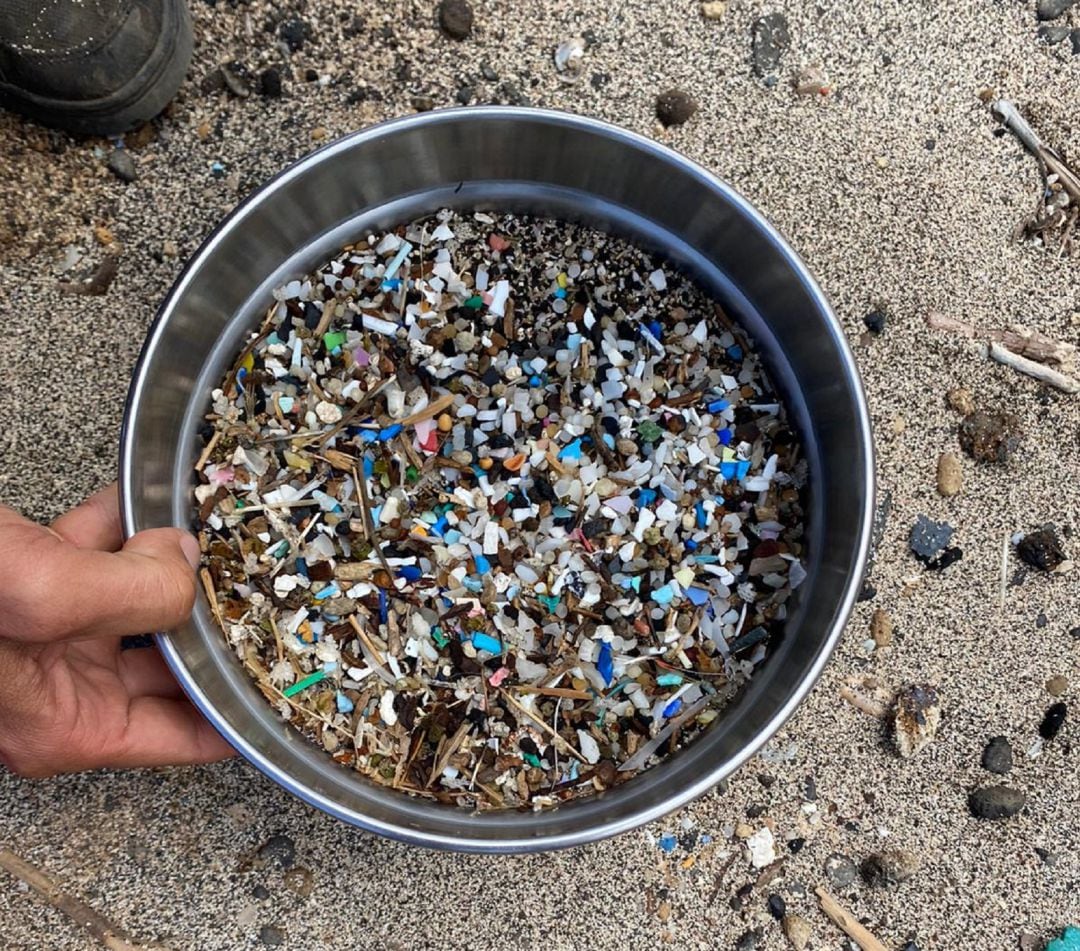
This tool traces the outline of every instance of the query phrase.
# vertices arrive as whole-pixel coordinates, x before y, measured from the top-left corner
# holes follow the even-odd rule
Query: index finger
[[[89,497],[80,504],[54,521],[50,528],[57,534],[77,547],[95,549],[103,551],[117,551],[122,547],[123,537],[117,484],[114,482]]]

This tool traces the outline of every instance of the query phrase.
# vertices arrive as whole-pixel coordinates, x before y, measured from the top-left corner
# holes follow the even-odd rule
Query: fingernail
[[[201,555],[199,544],[196,538],[190,534],[184,533],[180,539],[180,545],[187,560],[193,569],[197,569],[200,563]]]

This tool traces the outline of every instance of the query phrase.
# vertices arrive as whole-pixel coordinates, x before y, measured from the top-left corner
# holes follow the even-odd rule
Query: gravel
[[[969,795],[969,807],[972,814],[978,818],[992,820],[1013,817],[1027,804],[1027,796],[1023,791],[1006,785],[996,785],[978,788]]]
[[[468,38],[472,31],[474,16],[472,6],[465,0],[442,0],[438,12],[439,24],[444,33],[451,38],[459,41]]]
[[[115,149],[109,154],[106,164],[108,168],[117,178],[126,183],[134,182],[137,177],[137,170],[133,158],[127,150]]]
[[[1009,740],[1004,736],[996,736],[989,741],[982,752],[981,766],[988,771],[1000,775],[1008,774],[1013,769],[1013,752]]]

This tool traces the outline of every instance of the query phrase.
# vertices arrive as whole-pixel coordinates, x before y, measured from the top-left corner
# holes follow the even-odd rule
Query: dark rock
[[[1048,624],[1048,618],[1045,612],[1040,612],[1036,618],[1036,629],[1044,629]]]
[[[1039,39],[1050,45],[1055,45],[1063,41],[1068,38],[1071,32],[1070,28],[1066,26],[1052,26],[1044,25],[1039,28],[1037,34]]]
[[[734,947],[736,951],[755,951],[760,947],[760,943],[763,937],[763,932],[759,929],[754,929],[745,932],[738,938]]]
[[[247,79],[248,73],[243,64],[238,62],[224,63],[220,68],[224,84],[230,93],[238,98],[248,98],[251,93],[251,87]]]
[[[1078,3],[1080,0],[1038,0],[1037,9],[1037,16],[1039,20],[1044,21],[1056,19],[1061,16]]]
[[[1063,702],[1058,702],[1048,708],[1039,727],[1039,735],[1046,740],[1050,740],[1057,736],[1065,722],[1068,710],[1067,705]]]
[[[1020,790],[1004,785],[997,785],[979,788],[969,795],[969,807],[972,814],[979,818],[993,820],[1010,817],[1018,813],[1025,806],[1027,799],[1026,794]]]
[[[461,86],[456,93],[456,101],[462,105],[467,105],[472,100],[474,92],[473,88],[469,86]]]
[[[1013,766],[1013,755],[1010,741],[1004,736],[996,736],[989,741],[983,751],[981,762],[982,768],[999,775],[1004,775],[1010,772]]]
[[[254,886],[252,890],[252,896],[257,899],[264,900],[270,897],[270,892],[263,884],[259,883]]]
[[[857,601],[862,602],[871,600],[877,595],[877,589],[868,581],[866,581],[861,589]]]
[[[778,921],[784,918],[786,914],[786,904],[782,896],[774,893],[769,895],[767,899],[767,908],[771,916]]]
[[[826,858],[824,869],[825,873],[831,884],[840,889],[846,888],[854,883],[858,875],[858,871],[852,859],[845,855],[838,853],[833,853]]]
[[[106,163],[109,170],[118,178],[127,183],[135,182],[137,176],[137,170],[134,162],[128,150],[115,149],[109,155]]]
[[[918,871],[921,864],[917,856],[910,852],[898,849],[893,849],[873,854],[862,862],[861,873],[865,881],[872,886],[885,887],[903,883]]]
[[[807,776],[804,781],[804,789],[803,798],[807,801],[816,801],[818,797],[818,793],[815,780],[813,776]]]
[[[802,837],[798,837],[788,840],[787,844],[792,854],[796,854],[800,852],[805,845],[806,840]]]
[[[1051,571],[1060,565],[1065,559],[1065,553],[1060,544],[1052,526],[1047,526],[1025,536],[1017,546],[1017,555],[1024,562],[1032,567],[1045,571]]]
[[[282,82],[280,73],[275,67],[269,67],[260,74],[260,90],[263,96],[270,98],[279,98],[282,94]]]
[[[608,84],[611,79],[610,74],[597,72],[590,77],[590,84],[594,90],[598,91]]]
[[[497,82],[499,79],[499,74],[486,62],[481,64],[480,69],[481,75],[487,82]]]
[[[931,560],[947,546],[954,532],[954,528],[945,522],[936,522],[921,514],[910,532],[909,545],[914,554],[919,558],[925,561]]]
[[[1071,32],[1070,36],[1072,47],[1072,51],[1073,55],[1080,55],[1080,28],[1076,28]]]
[[[776,70],[784,53],[789,49],[791,42],[788,22],[784,14],[775,13],[759,18],[752,26],[752,63],[754,71],[758,76],[764,78]]]
[[[263,945],[269,947],[279,947],[285,944],[285,934],[283,930],[274,926],[267,926],[261,928],[259,934],[259,938]]]
[[[414,96],[411,100],[412,107],[418,112],[423,112],[430,111],[435,108],[434,100],[428,96]]]
[[[884,311],[878,310],[874,310],[867,314],[863,319],[865,325],[871,334],[878,336],[885,332],[887,320],[887,315]]]
[[[311,29],[305,21],[295,17],[280,23],[278,31],[279,36],[291,52],[301,51],[306,40],[311,38]]]
[[[1012,453],[1019,447],[1021,441],[1018,419],[1010,413],[989,413],[980,410],[972,413],[965,417],[960,426],[959,439],[961,447],[976,461],[1005,464]]]
[[[469,36],[472,30],[474,18],[472,7],[466,0],[442,0],[438,12],[439,25],[446,35],[457,40],[464,40]]]
[[[665,127],[685,124],[697,110],[698,106],[694,99],[685,92],[678,89],[670,89],[657,96],[655,108],[656,116]]]
[[[283,869],[291,868],[295,860],[295,843],[290,837],[283,834],[273,836],[258,849],[257,858],[264,863],[276,862]]]
[[[1058,864],[1058,856],[1044,848],[1036,846],[1034,850],[1045,865],[1052,868]]]

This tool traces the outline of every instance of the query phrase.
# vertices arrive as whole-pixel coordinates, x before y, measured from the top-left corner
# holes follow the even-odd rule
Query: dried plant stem
[[[1002,345],[992,341],[989,346],[990,356],[996,361],[1054,387],[1066,393],[1073,394],[1080,392],[1080,380],[1065,375],[1038,362],[1016,354]]]
[[[830,894],[822,887],[818,886],[815,891],[820,900],[823,912],[846,934],[859,945],[862,951],[888,951],[888,949]]]

